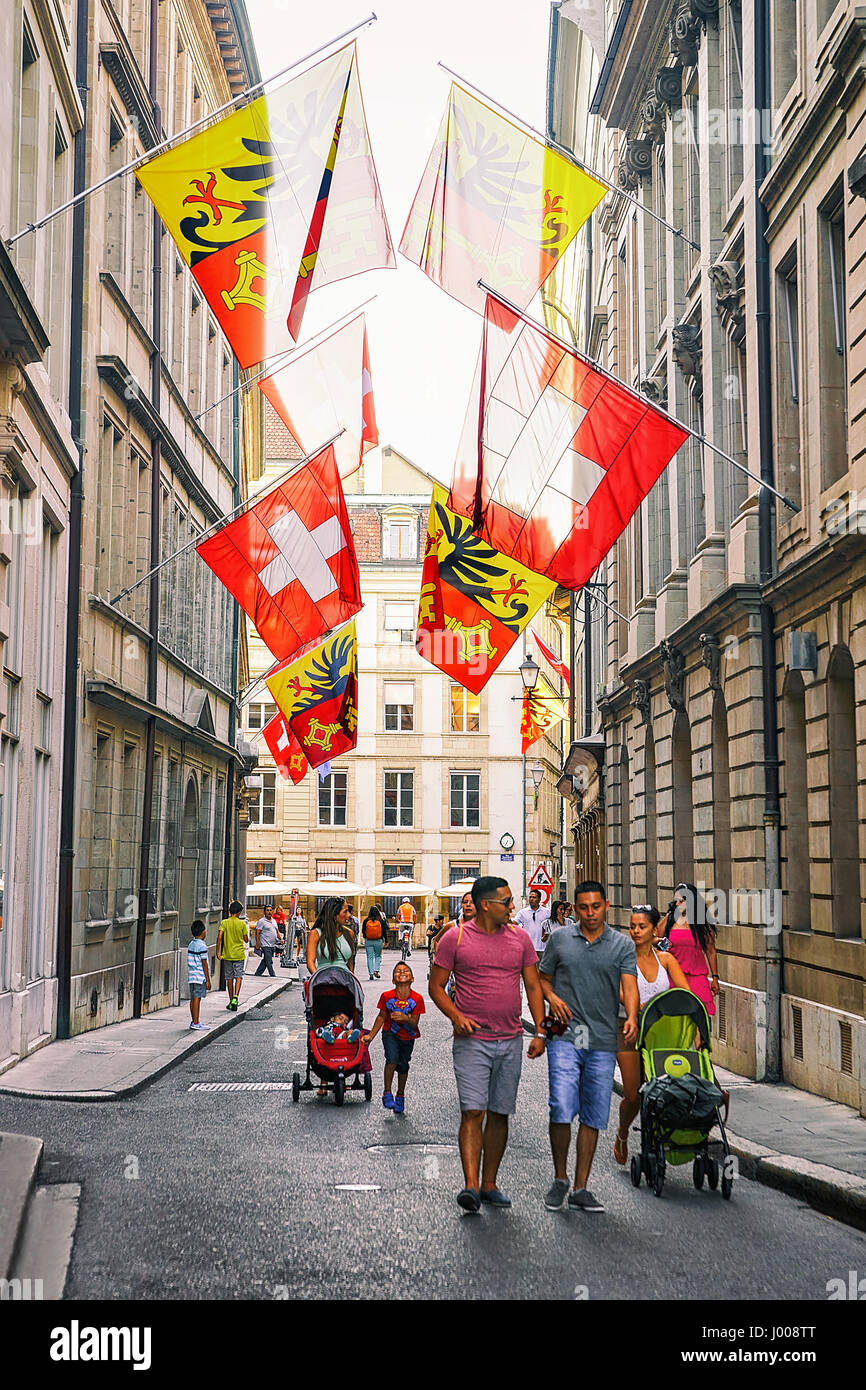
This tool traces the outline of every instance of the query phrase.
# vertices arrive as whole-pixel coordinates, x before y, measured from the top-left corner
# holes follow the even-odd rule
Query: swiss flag
[[[307,759],[296,738],[288,726],[280,711],[262,728],[262,735],[280,773],[284,778],[292,780],[295,785],[299,784],[305,776],[309,765]]]
[[[581,588],[603,559],[689,433],[632,391],[490,294],[486,304],[483,348],[454,471],[450,505],[454,511],[473,520],[479,533],[494,549],[569,589]]]
[[[542,654],[551,666],[559,675],[565,683],[566,688],[570,690],[570,675],[568,667],[561,659],[557,658],[555,654],[543,641],[534,630],[530,629],[533,638]]]
[[[333,446],[329,445],[289,478],[195,548],[255,624],[257,631],[275,657],[284,661],[304,645],[345,622],[362,608],[359,572]]]

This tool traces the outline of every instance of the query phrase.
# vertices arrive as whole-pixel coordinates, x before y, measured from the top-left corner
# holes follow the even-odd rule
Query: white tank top
[[[670,988],[670,982],[667,970],[662,964],[657,953],[653,949],[653,954],[658,962],[658,974],[654,981],[647,981],[638,966],[637,978],[641,1008],[656,995]]]

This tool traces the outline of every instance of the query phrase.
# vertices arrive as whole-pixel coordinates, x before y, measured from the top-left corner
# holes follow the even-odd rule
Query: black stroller
[[[311,1077],[311,1071],[318,1077],[320,1086],[333,1091],[336,1105],[344,1104],[348,1078],[354,1078],[349,1089],[363,1090],[365,1102],[372,1100],[372,1073],[368,1070],[361,1073],[362,1066],[369,1065],[368,1053],[362,1039],[352,1042],[347,1039],[338,1039],[330,1043],[316,1035],[316,1029],[327,1024],[336,1013],[344,1013],[349,1017],[352,1029],[361,1029],[364,1000],[362,987],[354,975],[342,965],[329,965],[318,968],[304,983],[305,1013],[308,1039],[306,1077],[302,1083],[300,1073],[294,1072],[292,1079],[292,1101],[298,1103],[301,1092],[316,1089]]]

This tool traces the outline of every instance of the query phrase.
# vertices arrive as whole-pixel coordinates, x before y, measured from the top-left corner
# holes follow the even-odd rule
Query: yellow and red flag
[[[469,521],[448,509],[446,488],[436,485],[432,496],[422,577],[416,643],[420,655],[474,693],[481,690],[540,607],[556,588],[555,583],[492,549],[485,540],[475,534]]]
[[[267,675],[266,683],[289,728],[311,766],[316,768],[357,745],[357,642],[355,625],[353,621],[331,635],[324,643],[312,644],[295,657]]]
[[[369,141],[358,76],[354,42],[273,91],[254,100],[145,164],[136,172],[220,324],[241,366],[249,367],[292,346],[299,333],[307,298],[314,288],[369,270],[394,265],[394,254]]]
[[[565,701],[556,691],[544,675],[540,674],[532,691],[524,690],[521,719],[522,752],[525,754],[529,747],[547,731],[562,722],[567,716],[567,709]]]
[[[360,468],[365,453],[378,442],[364,313],[296,355],[260,381],[259,386],[305,455],[323,441],[337,435],[332,445],[341,477],[345,479]]]
[[[525,309],[574,237],[606,193],[606,187],[460,87],[452,83],[448,105],[404,229],[399,250],[450,295],[479,312],[483,312],[485,296],[477,283],[480,277]]]

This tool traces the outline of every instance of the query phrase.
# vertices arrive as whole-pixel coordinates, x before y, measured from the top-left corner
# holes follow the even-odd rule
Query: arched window
[[[647,726],[645,738],[644,771],[645,843],[646,865],[646,899],[650,903],[657,906],[658,894],[658,850],[656,800],[656,766],[653,730]]]
[[[861,933],[861,905],[857,775],[854,665],[847,648],[839,647],[832,653],[828,670],[827,693],[830,800],[830,852],[834,934],[839,937],[859,937]]]
[[[714,867],[714,888],[724,890],[725,898],[721,901],[728,901],[732,885],[730,792],[727,712],[724,696],[721,691],[716,691],[713,699],[712,734],[713,841]]]
[[[620,793],[620,900],[623,911],[627,913],[632,900],[631,875],[631,835],[632,831],[631,810],[631,793],[628,750],[624,737],[620,747],[619,775]]]
[[[674,882],[692,882],[694,875],[693,792],[691,734],[689,720],[685,713],[678,711],[674,721],[672,741]]]
[[[783,779],[782,820],[782,840],[783,924],[795,930],[809,930],[811,926],[811,906],[807,758],[804,682],[800,671],[791,671],[786,678],[783,701],[782,774]]]

